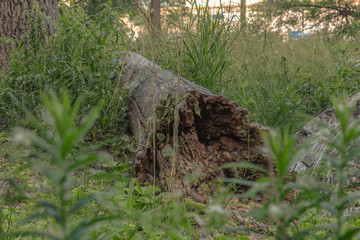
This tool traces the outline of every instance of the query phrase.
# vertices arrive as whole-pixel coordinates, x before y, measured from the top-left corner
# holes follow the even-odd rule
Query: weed
[[[54,131],[49,130],[46,136],[41,137],[29,131],[18,129],[14,136],[14,140],[31,145],[37,148],[47,156],[47,161],[42,161],[36,164],[37,170],[48,179],[51,184],[51,193],[57,198],[53,201],[40,200],[36,201],[37,212],[25,219],[30,222],[39,219],[53,219],[53,231],[33,231],[23,233],[54,239],[80,239],[90,230],[98,224],[108,218],[94,218],[84,220],[75,225],[70,222],[71,215],[79,211],[95,198],[95,195],[84,198],[77,199],[70,193],[73,188],[73,182],[72,175],[76,170],[93,162],[98,159],[98,155],[94,154],[83,155],[74,153],[74,149],[91,128],[99,114],[100,106],[91,111],[79,125],[78,113],[81,102],[78,100],[71,104],[69,96],[65,92],[62,97],[61,101],[53,94],[51,98],[45,98],[44,101],[48,114],[48,119],[45,119]],[[42,127],[41,123],[36,123],[37,128]],[[37,130],[41,133],[41,128]]]

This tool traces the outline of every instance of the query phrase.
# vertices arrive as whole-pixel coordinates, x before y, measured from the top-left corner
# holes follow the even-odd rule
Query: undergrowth
[[[154,36],[144,31],[138,39],[128,38],[120,22],[114,22],[114,9],[104,3],[100,15],[88,17],[81,8],[62,6],[56,35],[42,38],[41,13],[34,19],[29,33],[12,53],[9,70],[0,74],[0,131],[4,118],[8,127],[18,125],[31,128],[27,130],[22,129],[13,136],[0,132],[0,231],[1,239],[28,238],[67,239],[202,239],[206,237],[218,239],[249,239],[259,233],[251,224],[264,223],[268,231],[260,233],[263,238],[284,239],[359,239],[359,216],[350,210],[357,206],[360,192],[345,185],[347,179],[346,168],[351,160],[358,158],[358,150],[353,151],[359,134],[359,121],[350,124],[352,110],[342,101],[333,102],[340,124],[340,130],[328,144],[338,155],[329,155],[323,160],[332,164],[326,169],[333,174],[332,182],[324,183],[314,177],[299,178],[299,181],[291,181],[288,176],[290,167],[305,150],[295,145],[295,137],[291,134],[302,126],[303,114],[315,115],[331,105],[331,97],[345,91],[351,94],[358,92],[360,75],[359,54],[354,43],[341,41],[329,42],[319,34],[306,39],[284,41],[275,33],[259,33],[251,26],[232,25],[228,22],[213,17],[205,10],[193,5],[194,17],[185,15],[189,20],[181,38],[165,29],[160,36]],[[167,192],[159,186],[141,185],[132,176],[134,144],[126,134],[116,138],[126,127],[126,90],[115,88],[122,66],[121,55],[124,50],[135,50],[149,58],[156,47],[155,59],[163,68],[176,71],[180,39],[184,39],[185,48],[183,66],[185,77],[233,100],[250,110],[253,119],[265,125],[282,129],[264,136],[267,152],[272,159],[274,170],[260,169],[249,164],[236,167],[265,172],[270,175],[255,182],[237,179],[231,182],[248,185],[251,190],[240,195],[235,194],[226,184],[219,184],[218,192],[205,205],[185,198],[179,193]],[[260,196],[265,203],[261,208],[251,210],[240,223],[232,220],[237,210],[231,210],[250,201],[258,201]],[[178,15],[168,18],[167,28],[175,28]],[[51,91],[56,92],[50,98],[42,97]],[[25,146],[14,145],[13,140],[21,141]],[[99,102],[105,106],[91,111]]]
[[[42,17],[39,12],[33,20],[29,32],[19,43],[18,50],[13,49],[9,70],[3,74],[1,81],[1,90],[0,113],[8,119],[7,123],[11,126],[18,124],[22,125],[26,124],[23,117],[27,108],[39,115],[41,110],[41,95],[50,91],[60,92],[67,89],[74,100],[80,96],[84,99],[81,111],[86,112],[100,101],[109,103],[113,95],[116,100],[110,107],[107,116],[103,116],[96,125],[96,130],[101,132],[120,130],[126,126],[124,117],[126,110],[124,98],[126,97],[121,88],[116,92],[114,87],[122,66],[120,58],[124,49],[125,39],[120,27],[111,24],[112,27],[103,27],[105,20],[112,21],[112,18],[105,18],[109,13],[105,10],[99,14],[106,14],[98,20],[93,20],[80,8],[63,6],[57,28],[57,33],[43,40],[44,31],[41,22]]]
[[[234,199],[258,199],[260,193],[264,205],[260,208],[254,208],[243,217],[249,222],[261,221],[274,230],[267,233],[269,238],[282,239],[355,239],[360,235],[358,213],[353,210],[360,198],[360,192],[354,188],[345,187],[348,179],[346,169],[351,161],[358,159],[359,151],[351,147],[360,136],[360,119],[351,124],[352,110],[345,101],[334,102],[335,111],[340,123],[339,132],[335,132],[333,139],[328,142],[331,154],[324,156],[334,177],[330,183],[321,182],[310,175],[293,182],[288,176],[290,168],[304,152],[303,147],[295,147],[295,137],[290,135],[286,129],[272,132],[264,136],[267,154],[271,157],[274,169],[265,169],[249,164],[243,164],[235,167],[245,168],[268,173],[268,177],[264,177],[254,182],[233,178],[232,183],[246,184],[251,187],[247,192],[237,195],[220,183],[218,192],[211,196],[207,204],[198,203],[188,198],[184,199],[180,193],[167,192],[149,185],[141,186],[138,181],[125,174],[128,167],[126,163],[114,166],[111,155],[105,154],[99,155],[99,146],[88,146],[83,138],[96,120],[100,108],[95,109],[81,120],[78,114],[81,101],[72,102],[65,92],[60,100],[54,95],[50,98],[45,98],[46,113],[43,119],[29,119],[37,132],[17,128],[12,138],[12,142],[25,144],[21,151],[23,158],[17,163],[18,169],[7,172],[1,172],[2,179],[7,179],[7,184],[2,183],[4,191],[1,196],[0,232],[3,239],[12,239],[16,237],[36,236],[46,239],[185,239],[199,239],[204,236],[220,237],[224,239],[245,239],[258,231],[252,225],[238,226],[229,217],[238,211],[233,203]],[[314,210],[323,217],[323,222],[314,219]],[[2,164],[6,166],[8,161],[2,160]],[[4,157],[4,148],[0,157]]]
[[[306,39],[290,39],[284,42],[278,34],[272,33],[253,34],[250,27],[247,32],[242,32],[232,46],[233,63],[228,74],[238,74],[238,84],[229,87],[237,89],[230,91],[225,91],[229,97],[235,99],[241,105],[247,107],[258,121],[267,126],[279,127],[288,125],[293,133],[301,127],[303,114],[316,115],[325,109],[331,106],[331,96],[341,95],[344,91],[351,95],[359,91],[360,67],[358,60],[360,55],[355,51],[354,44],[341,41],[330,43],[323,39],[322,35],[318,34]]]

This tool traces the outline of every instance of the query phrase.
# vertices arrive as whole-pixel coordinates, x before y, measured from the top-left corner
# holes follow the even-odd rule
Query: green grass
[[[342,52],[346,47],[343,42],[335,42],[330,44],[319,34],[307,39],[290,40],[283,42],[277,34],[272,33],[255,35],[250,32],[243,32],[232,45],[232,62],[230,76],[238,76],[229,90],[225,90],[225,94],[234,99],[241,105],[246,107],[255,115],[255,119],[266,126],[276,127],[290,125],[293,131],[301,127],[301,114],[316,115],[330,106],[330,99],[332,95],[337,95],[343,91],[353,94],[359,90],[359,63],[347,61],[348,54],[359,60],[359,54],[350,54],[346,51]]]
[[[156,48],[155,61],[165,69],[177,72],[178,35],[164,31],[160,37],[151,36],[144,31],[138,40],[127,39],[123,26],[114,24],[115,12],[104,4],[105,10],[96,18],[87,16],[82,9],[63,6],[56,36],[50,36],[46,45],[37,34],[42,25],[33,25],[33,33],[26,37],[31,44],[21,43],[18,51],[14,51],[9,71],[0,73],[0,115],[5,117],[7,128],[0,135],[0,239],[40,239],[48,239],[50,233],[57,239],[196,239],[209,236],[219,239],[250,239],[254,231],[251,224],[239,225],[229,217],[238,211],[231,212],[228,208],[245,206],[251,208],[260,196],[268,203],[242,218],[267,225],[271,231],[261,232],[263,238],[278,239],[294,239],[303,237],[339,239],[351,236],[359,225],[359,219],[343,219],[346,207],[357,204],[358,192],[349,192],[331,185],[325,187],[334,191],[324,191],[323,185],[312,178],[302,182],[292,182],[286,177],[291,164],[302,150],[294,146],[295,137],[293,133],[303,125],[306,114],[313,116],[332,105],[331,98],[345,91],[350,95],[358,92],[360,77],[359,52],[356,44],[337,39],[331,41],[319,34],[305,39],[282,41],[277,33],[256,33],[251,26],[228,26],[226,22],[214,19],[201,9],[193,9],[196,15],[184,31],[184,43],[183,76],[235,101],[249,110],[253,119],[268,127],[277,127],[284,129],[273,132],[265,140],[278,174],[250,184],[253,189],[238,196],[220,184],[218,191],[207,204],[202,204],[162,190],[160,186],[156,186],[155,204],[153,200],[153,185],[141,186],[137,180],[132,178],[133,157],[136,146],[133,139],[123,134],[126,124],[126,103],[119,99],[122,91],[114,92],[121,68],[120,53],[124,50],[136,51],[151,59],[152,49]],[[334,103],[341,120],[341,134],[330,144],[342,153],[328,170],[334,172],[340,186],[346,181],[345,169],[350,157],[345,150],[359,134],[358,125],[349,125],[350,109]],[[29,128],[24,135],[13,135],[10,130],[16,125]],[[296,204],[290,204],[286,198],[289,192],[300,191]],[[100,102],[104,107],[85,121],[80,121]],[[175,12],[166,26],[172,29],[179,19]],[[14,143],[15,137],[23,136],[26,144],[21,146]],[[98,157],[96,162],[84,161],[90,152]],[[114,95],[113,101],[106,116],[104,112]],[[50,99],[45,97],[49,91],[56,92]],[[69,169],[77,163],[84,163],[81,167]],[[69,210],[77,203],[77,211]],[[64,96],[59,100],[55,95]]]

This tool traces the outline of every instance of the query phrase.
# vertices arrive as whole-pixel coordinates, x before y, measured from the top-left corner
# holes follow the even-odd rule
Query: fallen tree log
[[[123,58],[126,63],[126,74],[123,78],[128,80],[128,87],[133,90],[130,98],[129,119],[132,132],[138,136],[139,142],[135,157],[135,177],[142,183],[148,181],[152,182],[154,175],[161,186],[169,188],[171,181],[175,182],[177,189],[182,191],[185,196],[191,196],[197,201],[206,202],[206,194],[216,191],[218,178],[232,178],[237,177],[247,180],[254,180],[263,175],[252,170],[219,169],[218,167],[226,163],[237,163],[248,162],[267,169],[269,165],[269,159],[262,154],[259,148],[262,144],[262,138],[260,132],[263,127],[256,123],[250,121],[247,110],[238,106],[233,102],[223,97],[212,94],[209,90],[181,78],[180,85],[181,100],[179,101],[178,152],[175,164],[176,174],[172,174],[172,162],[171,153],[172,149],[173,121],[175,100],[173,96],[175,95],[177,86],[177,77],[170,72],[162,69],[157,65],[153,66],[156,71],[152,72],[153,63],[140,55],[133,53],[126,53]],[[152,105],[153,88],[152,80],[154,74],[157,124],[155,132],[156,136],[155,161],[154,161],[151,140],[152,131],[148,120],[154,116]],[[154,162],[156,170],[154,174]]]
[[[311,139],[311,142],[306,146],[307,150],[305,154],[298,159],[291,169],[292,174],[300,174],[300,177],[306,177],[309,171],[312,175],[316,175],[318,171],[311,171],[317,167],[326,165],[330,167],[330,162],[326,161],[330,158],[325,156],[327,155],[338,159],[339,153],[333,148],[329,147],[329,143],[333,141],[335,137],[339,135],[340,129],[340,124],[333,107],[324,111],[315,118],[307,123],[299,133],[296,143],[299,145],[305,142],[306,140]],[[360,186],[360,181],[359,175],[360,169],[360,163],[359,158],[353,158],[347,164],[346,173],[347,177],[346,186]],[[350,124],[354,124],[354,122],[359,120],[360,114],[360,92],[348,99],[349,106],[355,106]],[[319,176],[323,181],[331,182],[334,180],[335,176],[329,168],[327,174]]]
[[[306,153],[298,159],[291,169],[291,173],[300,173],[306,170],[315,168],[321,164],[321,160],[324,160],[324,154],[329,151],[334,155],[338,155],[333,149],[329,149],[328,143],[331,142],[332,138],[338,134],[339,130],[340,124],[333,108],[329,108],[324,111],[312,120],[307,123],[298,134],[298,137],[295,144],[299,145],[304,142],[308,139],[312,138],[313,139],[307,147]],[[352,119],[351,124],[360,117],[360,93],[359,93],[348,99],[348,104],[355,106]],[[359,168],[358,166],[355,167]]]

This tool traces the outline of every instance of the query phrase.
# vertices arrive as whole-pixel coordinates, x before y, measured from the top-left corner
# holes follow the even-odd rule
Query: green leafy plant
[[[306,182],[296,183],[289,181],[288,176],[290,168],[296,161],[298,156],[303,153],[300,148],[296,149],[294,148],[295,140],[295,136],[290,136],[287,129],[281,131],[273,131],[268,135],[264,134],[266,149],[267,154],[271,157],[274,168],[271,168],[269,172],[270,177],[261,178],[257,182],[244,196],[249,197],[255,197],[258,192],[263,192],[269,199],[267,204],[262,209],[254,209],[250,212],[250,216],[255,216],[259,219],[263,220],[267,219],[274,223],[276,227],[275,235],[276,239],[289,239],[303,237],[308,233],[306,231],[298,232],[292,236],[289,233],[289,228],[296,220],[299,217],[307,210],[316,205],[316,199],[311,198],[303,199],[295,204],[291,203],[288,199],[289,195],[302,188],[307,193],[314,191],[322,185],[312,185],[312,179],[310,179]]]
[[[356,148],[356,141],[360,134],[360,121],[357,120],[351,123],[353,110],[347,106],[347,101],[333,101],[334,108],[340,124],[339,131],[334,131],[334,138],[329,143],[330,151],[333,154],[327,154],[324,160],[331,165],[329,170],[334,173],[335,178],[334,181],[335,185],[330,185],[330,183],[322,182],[307,174],[296,181],[292,181],[289,177],[289,171],[291,167],[296,161],[298,157],[304,154],[304,148],[300,147],[295,147],[295,137],[289,135],[287,130],[279,131],[273,131],[268,135],[264,135],[266,150],[273,163],[274,169],[270,169],[270,177],[266,177],[258,180],[244,196],[252,198],[260,192],[269,198],[268,202],[263,208],[255,209],[250,212],[250,216],[256,216],[260,221],[268,220],[276,226],[275,235],[276,239],[304,239],[304,237],[312,239],[322,238],[331,239],[352,239],[360,234],[358,228],[354,227],[350,224],[354,219],[358,218],[358,214],[349,212],[350,207],[360,198],[360,192],[355,189],[351,190],[351,187],[346,187],[347,179],[347,169],[351,161],[356,160],[360,153],[359,149]],[[307,221],[311,221],[308,217],[314,209],[326,220],[318,221],[314,221],[314,224],[298,226],[297,220]]]
[[[0,239],[4,240],[11,239],[11,218],[13,213],[13,209],[9,208],[11,209],[9,211],[5,211],[8,209],[5,209],[4,205],[5,205],[3,200],[1,201],[0,202],[1,205],[0,210],[0,234],[1,238]]]
[[[42,137],[31,131],[22,129],[18,129],[14,136],[14,140],[29,144],[37,148],[40,152],[46,156],[45,161],[38,159],[35,161],[39,161],[36,165],[38,171],[50,181],[51,185],[51,192],[55,197],[52,201],[42,200],[38,200],[36,204],[38,211],[25,220],[30,221],[37,219],[53,219],[53,231],[36,231],[25,233],[45,237],[51,239],[79,239],[85,236],[89,230],[93,229],[98,224],[110,218],[111,217],[100,217],[83,220],[76,224],[71,221],[71,216],[77,213],[96,197],[95,193],[85,198],[76,199],[71,193],[74,185],[72,174],[78,169],[88,165],[99,159],[98,154],[92,153],[84,154],[84,152],[78,149],[74,152],[82,139],[88,132],[98,117],[101,106],[100,104],[95,108],[79,123],[79,118],[78,114],[81,103],[78,98],[72,105],[69,97],[65,91],[62,96],[61,100],[54,95],[49,98],[44,98],[44,102],[48,115],[46,120],[50,127]],[[33,124],[40,133],[44,131],[44,126],[39,122],[33,120]]]
[[[338,153],[334,156],[328,155],[326,159],[330,162],[332,168],[335,172],[335,189],[329,202],[320,202],[320,206],[330,214],[334,219],[331,225],[332,232],[328,233],[329,238],[338,239],[351,239],[356,236],[360,237],[360,232],[358,228],[346,225],[347,221],[359,217],[357,213],[346,212],[346,210],[355,200],[360,199],[360,192],[346,187],[347,181],[348,180],[347,169],[351,161],[357,160],[360,155],[360,151],[357,146],[360,133],[360,120],[351,121],[353,114],[354,106],[349,106],[345,97],[342,100],[334,101],[333,102],[335,112],[340,124],[339,132],[334,132],[334,139],[328,145]]]

